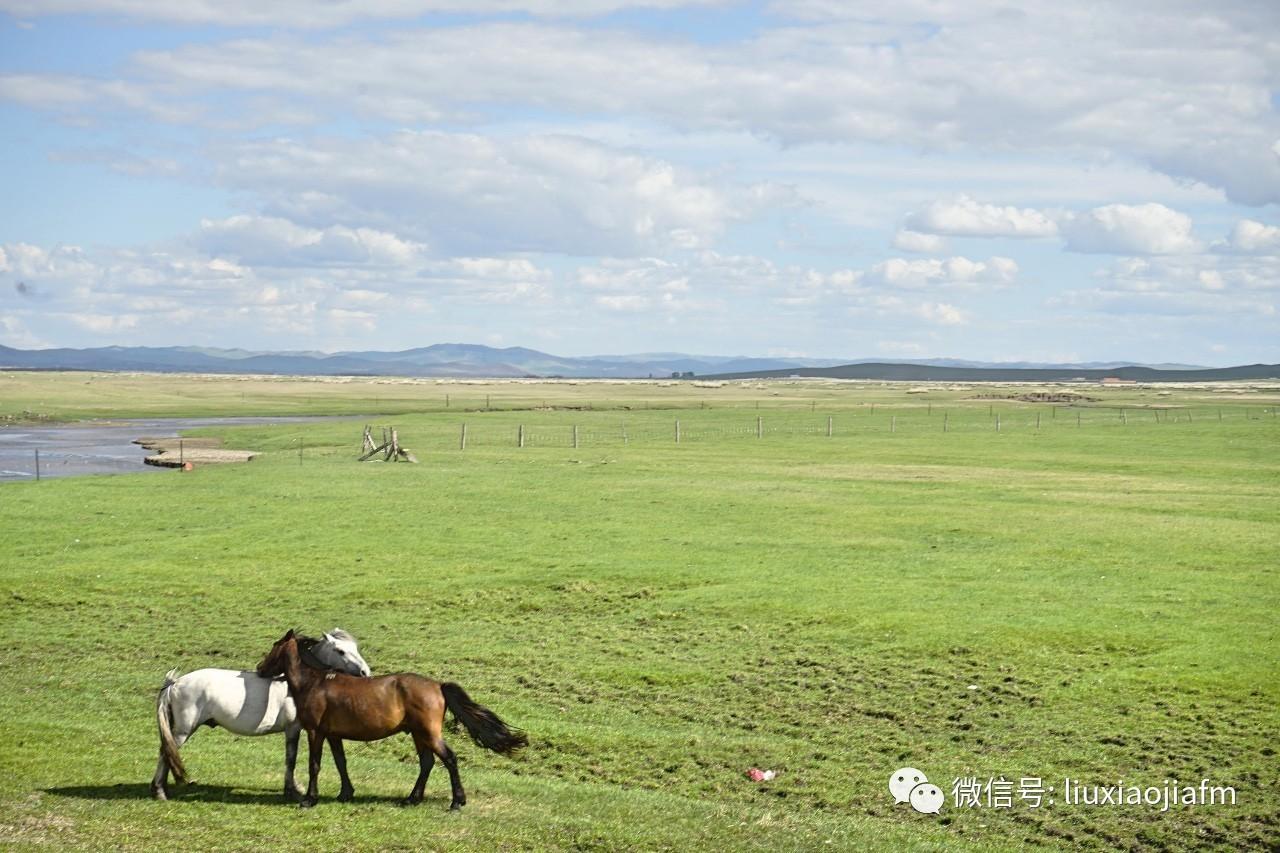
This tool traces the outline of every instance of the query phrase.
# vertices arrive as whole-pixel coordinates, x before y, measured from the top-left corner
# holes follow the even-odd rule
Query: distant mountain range
[[[0,368],[301,375],[407,376],[414,377],[473,377],[658,378],[692,374],[701,378],[748,378],[792,375],[874,379],[982,381],[1024,378],[1045,381],[1112,376],[1160,381],[1280,377],[1280,367],[1269,365],[1214,369],[1182,364],[1135,365],[1122,362],[1097,362],[1064,365],[1027,362],[997,363],[950,359],[885,361],[878,359],[818,359],[708,356],[673,353],[563,357],[521,347],[499,348],[470,344],[438,344],[401,351],[282,352],[192,347],[109,347],[85,349],[67,348],[24,350],[0,346]]]
[[[1136,382],[1210,382],[1236,380],[1280,379],[1280,364],[1260,364],[1223,368],[1169,368],[1140,365],[1126,365],[1102,368],[1085,368],[1074,365],[1011,368],[1006,366],[990,367],[958,367],[920,363],[898,363],[864,362],[825,368],[807,368],[716,374],[701,378],[721,380],[790,377],[856,379],[890,381],[973,382],[1063,382],[1080,380],[1095,381],[1111,378]]]
[[[22,350],[0,346],[0,367],[38,369],[311,375],[351,375],[433,377],[532,377],[621,378],[668,377],[675,373],[735,372],[839,365],[842,360],[697,356],[673,353],[612,356],[562,357],[521,347],[499,348],[467,344],[439,344],[401,351],[293,352],[255,351],[193,347],[109,347],[86,349],[63,348],[36,350]]]

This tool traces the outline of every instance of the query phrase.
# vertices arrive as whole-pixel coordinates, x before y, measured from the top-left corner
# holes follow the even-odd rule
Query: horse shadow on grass
[[[180,803],[185,801],[196,802],[264,805],[277,805],[297,809],[297,803],[286,799],[279,791],[256,790],[222,785],[198,784],[190,784],[183,786],[170,786],[169,791],[169,802]],[[44,789],[45,793],[55,796],[91,800],[152,800],[149,783],[122,783],[111,785],[84,785],[53,787]],[[404,797],[377,795],[359,795],[350,805],[385,804],[400,805]],[[332,796],[327,798],[322,796],[317,805],[321,806],[338,802]],[[431,796],[423,801],[424,806],[431,801]],[[448,799],[442,796],[441,804]]]

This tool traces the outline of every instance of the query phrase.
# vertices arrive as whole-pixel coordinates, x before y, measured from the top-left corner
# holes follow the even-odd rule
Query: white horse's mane
[[[336,627],[331,631],[327,633],[335,639],[355,643],[356,639],[348,632],[340,628]]]

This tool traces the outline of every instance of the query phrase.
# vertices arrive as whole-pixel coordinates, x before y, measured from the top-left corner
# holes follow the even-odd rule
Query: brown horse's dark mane
[[[295,638],[298,648],[300,661],[308,668],[325,672],[341,672],[339,668],[322,663],[312,650],[316,645],[320,644],[322,640],[295,633]]]
[[[323,663],[312,651],[314,647],[322,642],[322,640],[301,634],[295,629],[293,633],[293,638],[297,645],[299,659],[307,668],[326,673],[334,673],[341,672],[341,670]]]

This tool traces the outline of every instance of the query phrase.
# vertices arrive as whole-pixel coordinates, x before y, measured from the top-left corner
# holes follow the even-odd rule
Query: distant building
[[[1136,384],[1136,380],[1132,380],[1115,377],[1104,377],[1101,381],[1101,385],[1129,385]]]

